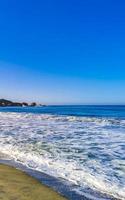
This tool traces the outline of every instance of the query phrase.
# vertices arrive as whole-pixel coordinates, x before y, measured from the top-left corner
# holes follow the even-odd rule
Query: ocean
[[[3,159],[14,160],[14,162],[19,163],[35,171],[47,174],[65,183],[70,185],[70,189],[81,196],[85,196],[90,199],[125,199],[125,106],[82,106],[77,106],[57,106],[35,107],[34,108],[28,107],[21,108],[17,107],[0,108],[0,157]]]

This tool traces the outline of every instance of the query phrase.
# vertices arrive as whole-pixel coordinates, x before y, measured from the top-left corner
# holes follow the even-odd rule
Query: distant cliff
[[[1,107],[14,106],[24,107],[27,106],[33,106],[31,107],[39,106],[34,102],[30,104],[29,104],[25,102],[20,103],[18,102],[14,102],[4,99],[0,99],[0,105]]]

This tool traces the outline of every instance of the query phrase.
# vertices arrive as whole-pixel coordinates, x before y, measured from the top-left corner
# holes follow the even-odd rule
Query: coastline
[[[64,183],[62,179],[61,180],[54,177],[50,176],[49,175],[32,169],[28,167],[23,165],[20,163],[16,162],[13,160],[4,159],[0,158],[0,165],[8,166],[23,172],[24,173],[28,176],[29,176],[36,180],[42,185],[48,188],[53,191],[57,194],[60,195],[61,199],[62,197],[64,198],[59,200],[67,200],[65,199],[74,200],[78,199],[81,200],[91,200],[92,198],[87,197],[77,193],[77,192],[72,190],[73,185],[70,185],[68,182],[67,185],[65,180],[64,179]]]
[[[29,162],[25,162],[25,159],[23,160],[20,159],[20,156],[16,156],[13,153],[11,158],[11,154],[11,148],[10,150],[5,157],[4,157],[0,151],[0,163],[2,158],[2,163],[9,165],[10,165],[23,171],[32,176],[43,184],[48,186],[52,189],[59,193],[63,196],[67,197],[70,200],[77,200],[75,199],[84,200],[82,199],[91,200],[103,200],[120,199],[124,199],[122,198],[118,198],[121,197],[117,195],[115,196],[106,192],[104,192],[100,189],[95,189],[97,184],[93,185],[93,189],[91,186],[91,182],[89,186],[89,183],[87,188],[78,187],[81,185],[76,182],[72,182],[72,180],[67,177],[63,177],[60,172],[57,176],[50,171],[46,170],[44,170],[44,165],[41,165],[41,168],[30,165]],[[50,123],[54,121],[57,130],[58,121],[61,122],[65,119],[65,121],[71,124],[75,122],[74,121],[78,120],[77,123],[81,122],[81,121],[77,116],[77,114],[74,118],[71,116],[65,117],[58,115],[60,116],[54,117],[52,118],[53,114],[46,118],[46,116],[42,115],[45,111],[34,110],[32,115],[30,113],[31,118],[29,118],[29,111],[32,113],[32,109],[27,111],[25,115],[28,113],[28,118],[22,118],[22,114],[19,112],[23,112],[27,110],[25,110],[25,109],[21,111],[16,108],[19,113],[19,118],[17,118],[17,115],[15,109],[12,114],[12,115],[8,113],[6,115],[1,112],[1,122],[3,126],[2,135],[1,134],[2,138],[1,144],[5,142],[6,146],[7,145],[7,141],[9,140],[5,141],[6,137],[8,140],[8,132],[6,132],[6,127],[9,127],[10,129],[9,135],[12,136],[12,139],[17,139],[17,143],[16,144],[16,140],[11,140],[12,143],[10,143],[18,146],[18,137],[15,136],[20,136],[22,137],[19,138],[19,142],[25,143],[22,136],[24,135],[28,136],[26,138],[28,142],[27,144],[31,143],[28,141],[30,132],[35,134],[31,135],[31,142],[34,142],[34,136],[38,135],[38,143],[39,141],[39,137],[41,136],[41,132],[39,133],[36,129],[37,125],[43,125],[42,123],[36,123],[36,119],[38,116],[38,122],[40,118],[40,122],[44,119],[44,123],[49,121]],[[117,125],[118,122],[121,123],[121,121],[117,119],[113,119],[115,120],[109,118],[105,123],[107,125],[113,124]],[[91,114],[89,120],[93,122],[98,125],[98,123],[102,124],[103,123],[105,119],[91,118]],[[29,123],[34,121],[35,118],[35,123],[31,130],[27,128],[26,130],[23,130],[23,128],[22,124],[26,125],[30,128]],[[49,134],[49,136],[46,141],[47,147],[50,142],[54,141],[54,143],[57,142],[52,136],[52,134]],[[12,130],[11,129],[12,122],[18,127],[22,126],[22,130],[20,135],[20,131],[19,133],[17,128]],[[12,152],[16,152],[16,148],[11,145],[13,151]],[[26,151],[26,156],[24,153],[24,158],[29,156],[28,155]],[[82,123],[86,122],[86,117],[84,120],[84,117]],[[4,145],[3,148],[3,150],[1,145],[1,151],[4,152]],[[36,160],[35,159],[31,159],[31,162]],[[47,130],[50,130],[50,126],[49,126]],[[86,177],[86,172],[83,177]],[[119,194],[116,189],[116,194]],[[53,164],[53,161],[51,161],[51,164]],[[97,165],[93,165],[94,168]],[[18,119],[16,122],[14,120]],[[39,131],[40,130],[41,130],[41,126],[40,127]],[[63,172],[65,173],[65,168]],[[64,167],[67,167],[65,164]],[[40,116],[37,114],[41,114]],[[89,127],[87,127],[88,131]],[[84,181],[83,179],[83,183],[84,185]],[[58,120],[61,119],[60,121]],[[25,124],[24,122],[25,119]],[[60,133],[59,136],[61,135]]]
[[[18,162],[16,162],[13,160],[1,159],[0,157],[0,165],[7,166],[25,174],[27,177],[31,177],[34,180],[38,182],[41,186],[49,189],[49,191],[54,192],[57,196],[57,200],[59,195],[59,200],[77,200],[75,199],[82,200],[103,200],[119,200],[121,199],[116,199],[108,195],[99,193],[95,193],[96,196],[95,197],[93,196],[92,198],[91,192],[87,194],[87,193],[82,194],[78,193],[74,190],[73,191],[73,187],[72,183],[71,186],[68,181],[67,184],[65,180],[64,179],[64,183],[62,179],[58,179],[49,175],[32,169]],[[52,199],[43,199],[46,200],[53,200]],[[53,199],[54,200],[56,200],[56,198]],[[33,200],[35,199],[31,199],[29,200]],[[1,199],[4,200],[4,199],[5,198]],[[0,179],[1,181],[1,176]],[[1,186],[1,182],[0,184]]]
[[[29,200],[33,200],[37,199],[40,200],[41,198],[41,197],[45,200],[52,200],[50,199],[59,200],[66,200],[66,198],[62,196],[50,188],[42,184],[36,179],[22,171],[11,166],[3,164],[0,164],[0,199],[4,199],[2,200],[8,199],[12,199]]]

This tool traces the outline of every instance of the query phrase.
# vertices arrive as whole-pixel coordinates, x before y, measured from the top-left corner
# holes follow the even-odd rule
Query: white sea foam
[[[0,152],[6,154],[27,166],[32,168],[49,174],[56,177],[60,177],[73,182],[77,187],[74,186],[74,190],[79,190],[79,192],[83,192],[89,188],[89,187],[96,191],[100,191],[107,194],[112,195],[117,198],[125,199],[125,143],[124,145],[125,137],[125,120],[120,120],[112,118],[101,118],[62,116],[43,114],[10,113],[6,113],[0,112]]]

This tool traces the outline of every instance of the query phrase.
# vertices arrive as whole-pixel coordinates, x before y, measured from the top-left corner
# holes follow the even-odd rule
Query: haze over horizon
[[[78,0],[61,1],[53,0],[42,1],[38,0],[35,1],[23,0],[19,2],[6,0],[0,3],[0,62],[0,98],[10,99],[16,101],[34,101],[46,104],[125,104],[125,58],[124,54],[125,50],[125,11],[124,13],[125,3],[123,0],[119,1],[108,1],[90,0],[86,1]]]

